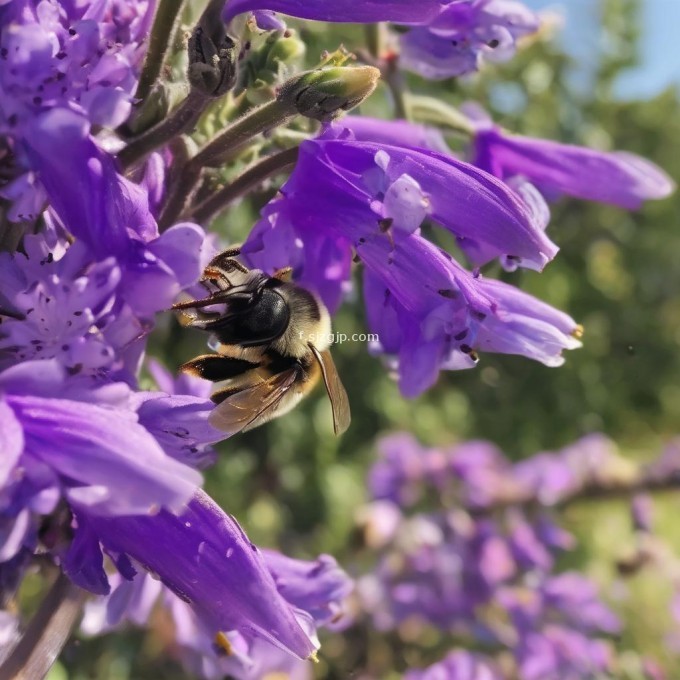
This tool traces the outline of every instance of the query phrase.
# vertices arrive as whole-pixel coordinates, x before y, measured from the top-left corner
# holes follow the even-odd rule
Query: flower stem
[[[216,167],[233,157],[255,136],[265,131],[286,123],[296,114],[296,108],[289,103],[275,99],[256,108],[235,122],[206,146],[193,158],[189,161],[171,184],[168,193],[169,198],[158,220],[160,230],[167,228],[185,213],[194,195],[204,167]]]
[[[44,677],[58,657],[67,641],[80,615],[87,593],[73,584],[64,574],[60,573],[34,616],[31,620],[24,634],[0,668],[0,680],[36,680]]]
[[[218,167],[233,158],[257,135],[285,124],[298,115],[324,122],[329,121],[358,105],[375,90],[380,74],[379,70],[371,66],[329,66],[300,73],[285,81],[278,89],[276,98],[249,111],[209,143],[178,172],[168,191],[168,200],[158,222],[161,230],[166,228],[188,210],[194,197],[204,167]]]
[[[188,95],[180,105],[173,111],[169,117],[131,141],[117,156],[123,169],[127,169],[141,160],[150,153],[196,125],[210,97],[196,88],[192,88]]]
[[[651,465],[640,470],[636,474],[624,479],[591,479],[561,498],[549,507],[560,508],[579,502],[590,500],[603,500],[619,498],[629,498],[639,493],[651,492],[677,491],[680,486],[680,471],[657,470]],[[486,515],[513,506],[526,506],[531,507],[544,505],[537,496],[535,490],[521,487],[507,489],[505,493],[487,506],[481,507],[471,507],[467,509],[474,515]]]
[[[217,167],[242,148],[250,139],[259,134],[275,127],[286,124],[296,113],[295,107],[278,99],[274,99],[252,110],[244,116],[236,121],[221,134],[214,139],[195,156],[192,162],[201,167]]]
[[[411,95],[409,99],[410,110],[415,120],[439,126],[468,137],[473,136],[475,132],[472,124],[468,118],[457,109],[450,105],[440,100],[433,97],[418,95]]]
[[[366,42],[368,50],[375,61],[379,61],[381,59],[385,44],[385,25],[382,23],[374,23],[372,24],[366,24],[365,28]]]
[[[158,78],[172,43],[183,5],[185,0],[160,0],[155,14],[149,42],[149,47],[144,62],[135,94],[135,99],[143,103]]]
[[[405,80],[403,74],[398,66],[398,55],[391,55],[383,61],[382,76],[389,89],[393,99],[395,117],[407,120],[411,119],[408,103]]]
[[[232,182],[192,209],[187,217],[200,223],[204,223],[214,216],[222,211],[233,201],[262,183],[269,178],[293,168],[297,160],[299,152],[298,146],[276,153],[272,154],[252,165]]]

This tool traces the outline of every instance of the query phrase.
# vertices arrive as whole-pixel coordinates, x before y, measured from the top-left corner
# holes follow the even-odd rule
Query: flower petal
[[[167,456],[149,432],[138,423],[134,413],[110,409],[97,404],[62,399],[13,395],[9,400],[23,426],[26,439],[26,451],[46,463],[59,474],[82,484],[71,491],[72,498],[83,504],[87,504],[89,512],[108,514],[125,514],[146,513],[157,507],[180,508],[190,499],[202,479],[199,473]]]
[[[441,6],[440,0],[423,0],[416,6],[409,0],[340,0],[228,0],[223,16],[226,22],[241,13],[259,10],[269,10],[304,19],[332,22],[369,23],[380,21],[389,21],[397,23],[423,23],[435,17]]]
[[[93,525],[105,546],[117,552],[125,553],[161,579],[171,590],[192,607],[213,633],[234,630],[261,637],[301,658],[307,658],[314,650],[314,646],[297,621],[292,608],[278,592],[261,553],[249,540],[235,520],[226,514],[203,492],[199,491],[179,517],[163,510],[154,516],[92,518]]]

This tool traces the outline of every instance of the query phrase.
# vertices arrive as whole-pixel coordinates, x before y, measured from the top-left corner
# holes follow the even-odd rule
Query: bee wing
[[[242,389],[229,395],[215,407],[208,419],[209,423],[215,428],[226,432],[235,433],[245,430],[260,417],[276,407],[288,391],[295,383],[299,373],[299,368],[292,368],[247,386]]]
[[[348,396],[339,376],[331,355],[329,349],[321,352],[310,343],[309,346],[315,357],[321,369],[325,385],[332,407],[334,431],[336,435],[341,434],[346,431],[349,426],[351,420],[351,416]]]

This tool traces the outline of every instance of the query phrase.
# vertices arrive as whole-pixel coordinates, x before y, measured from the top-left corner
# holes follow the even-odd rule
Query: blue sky
[[[618,96],[624,98],[650,98],[671,84],[680,87],[680,0],[642,0],[641,27],[642,33],[640,66],[624,74],[617,85],[616,91]],[[535,9],[559,8],[566,18],[565,27],[561,36],[564,46],[587,68],[587,63],[596,57],[601,48],[603,37],[599,27],[599,2],[595,0],[524,0],[525,4]]]

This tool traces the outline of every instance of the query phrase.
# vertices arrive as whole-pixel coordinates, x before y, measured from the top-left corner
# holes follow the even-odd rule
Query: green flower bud
[[[289,80],[280,88],[277,98],[279,102],[293,106],[299,114],[321,121],[332,120],[342,112],[350,110],[359,104],[374,91],[380,76],[380,71],[372,66],[341,67],[325,67],[303,73]]]

